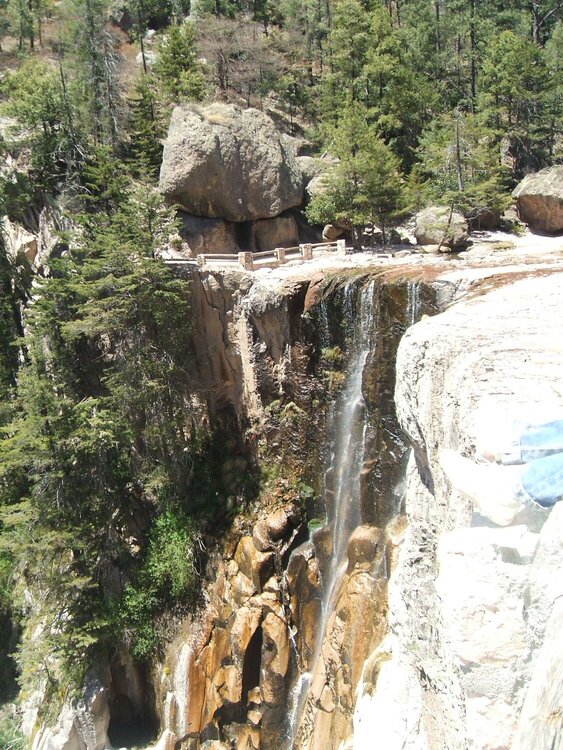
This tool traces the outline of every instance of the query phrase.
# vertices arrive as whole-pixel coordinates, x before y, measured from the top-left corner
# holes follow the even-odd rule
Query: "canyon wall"
[[[354,749],[372,748],[376,730],[386,750],[434,748],[494,750],[560,747],[561,652],[553,640],[561,614],[563,517],[561,505],[550,511],[529,507],[503,529],[473,510],[470,502],[450,485],[440,465],[439,452],[448,447],[472,457],[477,445],[493,444],[503,419],[543,420],[563,413],[563,338],[556,334],[561,316],[560,267],[501,278],[493,276],[451,309],[408,330],[398,352],[396,401],[399,418],[414,447],[407,471],[406,506],[408,524],[396,568],[389,581],[389,633],[366,663],[355,715]]]
[[[373,748],[375,736],[385,750],[545,748],[558,746],[561,661],[557,649],[563,520],[560,510],[526,512],[504,529],[473,512],[472,504],[451,486],[440,466],[439,452],[448,447],[472,457],[489,414],[553,414],[563,407],[563,342],[556,334],[561,308],[558,291],[562,261],[555,255],[515,264],[511,258],[496,263],[436,261],[343,263],[342,268],[302,268],[281,274],[209,273],[191,277],[195,319],[192,353],[201,379],[205,418],[226,435],[220,465],[227,487],[233,476],[233,494],[219,500],[234,507],[230,525],[204,538],[207,562],[202,573],[200,605],[190,616],[176,619],[163,653],[148,668],[137,665],[122,651],[92,677],[90,692],[76,711],[66,706],[57,726],[35,733],[35,750],[102,750],[137,722],[158,733],[157,750],[325,750]],[[259,476],[260,490],[249,506],[237,493],[235,478],[242,472]],[[353,521],[339,511],[353,505]]]

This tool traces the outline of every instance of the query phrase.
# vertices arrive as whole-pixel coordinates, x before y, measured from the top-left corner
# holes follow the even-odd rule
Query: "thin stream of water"
[[[373,299],[375,282],[371,281],[361,290],[358,303],[354,306],[354,289],[352,283],[345,288],[343,309],[345,324],[350,326],[352,339],[347,376],[344,388],[338,398],[329,422],[327,433],[328,439],[334,441],[325,476],[325,493],[328,515],[328,525],[332,531],[332,555],[323,577],[322,594],[322,612],[317,628],[312,668],[313,673],[320,656],[327,625],[343,573],[346,568],[346,553],[350,535],[361,522],[360,505],[360,486],[361,472],[365,457],[365,447],[367,428],[364,399],[362,393],[363,371],[374,342],[375,328]],[[291,702],[292,710],[288,740],[290,749],[298,733],[300,720],[306,703],[311,674],[307,674],[300,677],[294,689]]]

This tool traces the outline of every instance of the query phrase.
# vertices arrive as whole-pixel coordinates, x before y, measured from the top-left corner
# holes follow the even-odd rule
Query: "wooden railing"
[[[256,252],[247,251],[230,254],[200,254],[195,258],[199,269],[216,265],[225,265],[241,267],[246,270],[256,270],[260,268],[277,267],[290,261],[300,259],[305,261],[313,259],[315,251],[346,253],[346,245],[345,240],[338,240],[334,242],[305,243],[298,246],[283,248],[277,248],[273,250]]]

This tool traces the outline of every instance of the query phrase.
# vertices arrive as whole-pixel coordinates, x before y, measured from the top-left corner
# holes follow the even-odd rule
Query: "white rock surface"
[[[111,746],[107,738],[107,731],[109,724],[108,692],[96,678],[91,678],[88,682],[82,701],[76,706],[65,704],[56,724],[52,726],[43,725],[38,733],[33,737],[32,750],[109,750]]]
[[[401,715],[393,723],[408,730],[388,744],[395,750],[417,747],[428,750],[473,748],[477,750],[545,750],[559,746],[560,707],[563,700],[563,659],[555,638],[563,616],[557,605],[563,584],[563,505],[548,511],[527,511],[516,518],[511,527],[500,528],[472,512],[470,502],[451,490],[436,458],[441,448],[452,448],[471,457],[481,428],[479,404],[493,397],[499,410],[531,413],[563,407],[563,336],[558,335],[563,309],[560,274],[530,276],[502,286],[492,280],[488,293],[462,300],[443,313],[414,325],[404,337],[398,353],[396,401],[400,419],[415,446],[408,473],[406,503],[409,526],[389,588],[390,628],[394,641],[390,660],[384,664],[373,696],[358,698],[355,750],[371,747],[360,732],[367,702],[370,714],[383,718],[389,710],[389,693],[394,691]]]

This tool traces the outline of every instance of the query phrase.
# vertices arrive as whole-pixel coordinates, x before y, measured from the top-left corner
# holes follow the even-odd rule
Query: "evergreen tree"
[[[542,50],[533,43],[509,31],[504,31],[491,42],[484,60],[480,83],[479,108],[487,124],[494,129],[499,143],[504,139],[516,158],[516,178],[526,171],[537,170],[546,163],[546,129],[550,124],[545,117],[545,96],[551,85],[550,77]]]
[[[197,59],[195,32],[192,22],[184,22],[181,26],[171,26],[159,45],[158,56],[153,68],[165,91],[174,102],[184,99],[199,101],[204,97],[205,87],[201,67]]]
[[[71,243],[72,251],[60,261],[52,261],[52,275],[38,285],[28,317],[31,362],[19,379],[20,411],[5,430],[0,446],[0,505],[30,509],[22,518],[35,529],[29,536],[13,531],[10,549],[25,570],[28,586],[41,582],[42,639],[33,641],[33,655],[27,649],[25,636],[20,659],[25,681],[40,673],[57,683],[70,679],[76,667],[87,663],[92,650],[116,637],[143,635],[157,613],[181,590],[187,596],[193,587],[195,571],[189,556],[184,556],[184,568],[173,549],[159,549],[159,559],[150,545],[139,591],[147,593],[142,628],[126,597],[104,586],[112,569],[128,570],[133,581],[139,563],[128,548],[126,528],[130,517],[145,518],[147,525],[160,513],[168,513],[169,527],[155,526],[154,544],[181,542],[194,558],[195,526],[188,520],[193,511],[187,491],[192,474],[195,437],[186,421],[191,395],[189,370],[185,362],[189,332],[189,308],[186,283],[176,279],[153,257],[171,230],[170,216],[145,191],[136,193],[108,168],[109,152],[106,147],[87,163],[83,173],[85,215],[74,218],[82,227]],[[185,535],[178,537],[177,525],[185,516]],[[54,655],[66,671],[53,673]],[[30,618],[26,633],[38,625]],[[147,640],[137,653],[146,655]],[[104,213],[94,211],[97,202]]]
[[[421,163],[416,172],[426,179],[426,196],[432,202],[444,203],[460,210],[475,224],[484,223],[488,217],[498,217],[510,202],[507,170],[501,166],[499,148],[493,132],[481,124],[478,117],[458,111],[452,115],[448,114],[436,119],[423,134],[420,140],[419,153]]]
[[[62,70],[58,72],[51,67],[32,58],[23,65],[3,82],[3,89],[9,96],[4,108],[7,114],[16,119],[20,128],[21,136],[28,144],[31,150],[31,163],[37,181],[42,188],[54,189],[64,181],[69,182],[78,170],[84,154],[81,135],[77,128],[72,106],[62,82]]]
[[[350,99],[355,102],[365,103],[366,93],[365,68],[370,41],[370,14],[360,0],[337,0],[334,9],[330,44],[332,52],[330,72],[323,77],[323,93],[322,110],[335,119],[344,99]]]
[[[86,110],[84,119],[98,144],[110,144],[115,153],[118,145],[122,113],[117,77],[118,59],[114,40],[107,27],[107,9],[106,0],[64,0],[63,11],[67,31],[59,42],[60,50],[66,50],[75,64],[76,74],[81,86],[80,99]]]
[[[157,98],[150,80],[147,76],[142,76],[138,81],[135,88],[135,97],[130,101],[129,116],[130,158],[133,172],[135,176],[157,178],[162,160],[162,140],[165,135],[160,118]]]
[[[437,104],[437,98],[432,88],[423,77],[417,74],[407,53],[401,49],[401,38],[393,29],[389,13],[381,7],[377,7],[371,14],[370,26],[371,30],[363,73],[366,91],[365,104],[369,108],[370,120],[376,125],[379,135],[390,144],[406,169],[410,168],[414,160],[414,153],[420,133],[430,117]]]
[[[314,223],[334,222],[348,224],[353,230],[355,248],[361,248],[361,233],[366,223],[378,223],[382,229],[384,245],[386,241],[385,229],[387,221],[405,208],[405,191],[398,160],[390,149],[367,122],[365,109],[359,105],[352,103],[342,112],[338,125],[328,131],[327,149],[339,159],[325,178],[322,191],[313,197],[307,209],[307,217]]]

